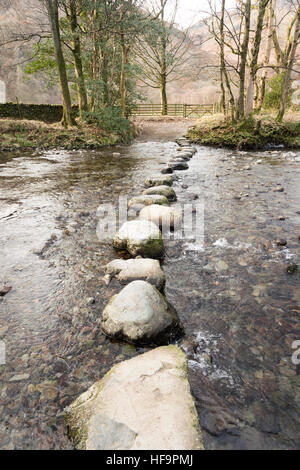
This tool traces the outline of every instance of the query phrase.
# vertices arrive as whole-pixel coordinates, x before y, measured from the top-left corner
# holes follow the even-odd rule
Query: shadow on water
[[[164,268],[167,274],[167,296],[177,309],[185,325],[186,337],[181,343],[189,358],[191,385],[208,448],[299,448],[299,417],[300,395],[297,368],[292,362],[292,342],[300,339],[300,303],[299,274],[287,275],[287,264],[299,262],[300,165],[280,152],[258,154],[199,148],[187,171],[181,173],[174,186],[180,202],[191,203],[198,197],[205,205],[205,248],[183,241],[167,241]],[[0,367],[0,448],[68,449],[73,447],[67,437],[62,410],[115,364],[145,351],[123,343],[111,342],[102,335],[99,320],[103,306],[120,287],[112,283],[108,288],[103,281],[103,266],[117,255],[109,244],[100,244],[96,232],[98,206],[103,203],[117,204],[120,195],[138,195],[142,190],[145,177],[159,171],[177,147],[173,142],[137,142],[130,146],[101,152],[49,152],[32,155],[0,154],[0,284],[12,285],[12,291],[0,301],[0,338],[6,345],[7,364]],[[287,246],[278,246],[274,240],[287,240]],[[284,192],[271,191],[276,186],[283,186]]]

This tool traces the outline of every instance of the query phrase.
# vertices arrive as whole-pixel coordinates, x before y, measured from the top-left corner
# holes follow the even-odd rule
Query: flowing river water
[[[292,362],[293,342],[300,339],[300,273],[287,274],[287,266],[300,261],[300,164],[292,153],[284,152],[249,153],[199,147],[187,171],[179,172],[174,187],[180,203],[204,202],[205,211],[205,245],[189,243],[185,240],[165,240],[166,254],[163,264],[167,277],[166,296],[178,311],[185,327],[186,337],[180,342],[188,355],[191,387],[208,449],[294,449],[300,447],[300,367]],[[0,285],[9,284],[13,289],[0,300],[0,340],[6,347],[6,365],[0,366],[0,449],[72,449],[63,418],[63,409],[102,376],[115,364],[147,351],[124,343],[112,342],[102,334],[99,321],[103,306],[121,287],[113,281],[108,287],[103,280],[105,264],[118,256],[110,244],[100,244],[96,233],[98,205],[105,203],[117,204],[120,195],[133,196],[142,194],[145,177],[160,172],[177,147],[173,140],[177,134],[170,124],[163,124],[172,129],[159,137],[148,131],[131,145],[100,151],[53,151],[30,154],[0,153]],[[287,246],[278,246],[273,240],[287,241]],[[282,185],[283,191],[272,191]]]

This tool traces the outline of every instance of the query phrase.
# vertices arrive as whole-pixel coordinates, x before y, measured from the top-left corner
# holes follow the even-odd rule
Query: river
[[[174,187],[180,203],[204,202],[205,211],[205,245],[189,243],[185,240],[165,240],[166,254],[163,264],[167,277],[166,296],[178,311],[187,333],[182,345],[188,354],[191,386],[208,449],[295,449],[300,447],[300,393],[299,380],[300,366],[293,363],[293,341],[300,341],[300,273],[287,274],[287,265],[300,263],[300,164],[292,153],[282,151],[255,153],[198,147],[187,171],[179,172]],[[110,244],[100,244],[97,235],[97,208],[104,203],[118,204],[119,196],[134,196],[142,193],[145,177],[159,172],[176,150],[175,137],[180,136],[184,128],[167,123],[150,125],[132,145],[99,151],[53,151],[30,154],[0,153],[0,287],[5,284],[12,286],[12,290],[0,300],[0,339],[6,347],[6,365],[0,366],[0,449],[72,449],[63,418],[63,409],[117,363],[147,351],[124,343],[112,342],[102,334],[99,321],[103,307],[110,297],[121,289],[114,281],[108,287],[103,280],[105,264],[117,256]],[[281,186],[283,191],[272,191]]]

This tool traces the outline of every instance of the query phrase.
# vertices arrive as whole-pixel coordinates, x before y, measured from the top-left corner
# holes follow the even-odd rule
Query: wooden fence
[[[213,114],[218,111],[217,109],[218,105],[208,104],[168,104],[167,109],[167,115],[170,116],[187,118],[192,117],[200,117],[206,114]],[[133,115],[138,116],[162,116],[162,104],[146,104],[142,103],[135,106],[133,110]]]

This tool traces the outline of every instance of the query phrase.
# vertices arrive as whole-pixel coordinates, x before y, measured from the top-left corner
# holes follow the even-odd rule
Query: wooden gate
[[[188,118],[200,117],[206,114],[213,114],[215,111],[214,105],[206,104],[168,104],[167,109],[167,115],[170,116]],[[133,110],[133,115],[138,116],[162,116],[162,104],[142,103],[135,106]]]

